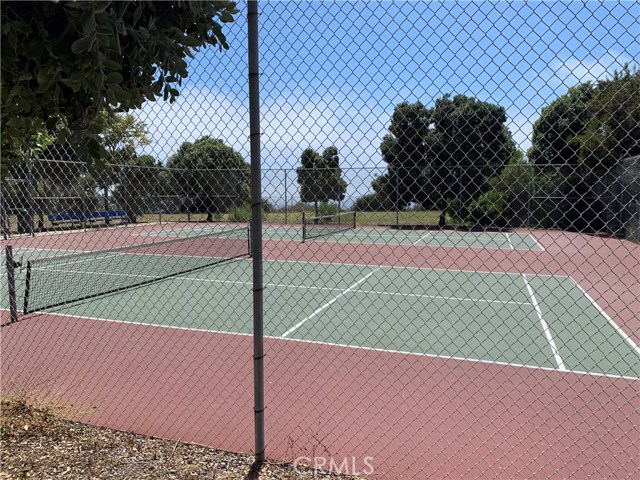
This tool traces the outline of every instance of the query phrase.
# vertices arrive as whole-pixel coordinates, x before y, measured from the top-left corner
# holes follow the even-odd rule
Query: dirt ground
[[[67,407],[35,405],[23,398],[2,398],[0,421],[0,479],[208,479],[215,480],[240,479],[244,480],[307,479],[353,479],[357,477],[341,476],[308,469],[294,468],[293,464],[266,462],[259,466],[254,464],[254,457],[216,450],[199,446],[97,427],[65,419]]]

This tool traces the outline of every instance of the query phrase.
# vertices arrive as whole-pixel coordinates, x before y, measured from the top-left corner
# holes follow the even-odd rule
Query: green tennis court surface
[[[437,247],[480,248],[514,250],[545,250],[531,234],[516,232],[491,232],[487,231],[475,232],[439,230],[400,230],[384,228],[358,228],[336,232],[309,240],[309,242],[323,242],[369,244],[408,245]],[[264,228],[263,235],[264,240],[279,240],[302,241],[302,226],[288,226],[282,227],[272,226]],[[161,237],[187,235],[178,231],[160,231],[144,234]],[[191,230],[207,233],[213,233],[217,231],[224,231],[224,227],[201,226]]]
[[[638,378],[640,356],[636,348],[569,277],[332,264],[265,262],[265,335],[351,346],[510,364]],[[236,260],[167,280],[51,310],[57,313],[121,321],[247,334],[252,330],[251,260]],[[38,252],[41,257],[50,252]]]

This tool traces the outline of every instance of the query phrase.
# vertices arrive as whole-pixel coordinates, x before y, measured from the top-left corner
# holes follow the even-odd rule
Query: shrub
[[[249,205],[243,205],[239,206],[232,207],[229,211],[229,220],[235,222],[245,222],[250,221],[251,217],[251,210]]]
[[[337,205],[324,202],[319,205],[319,207],[318,212],[320,217],[321,216],[332,215],[339,213],[339,209]]]

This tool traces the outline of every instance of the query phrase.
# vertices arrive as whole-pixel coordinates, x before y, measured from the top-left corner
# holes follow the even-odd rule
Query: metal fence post
[[[259,71],[258,40],[258,0],[250,0],[248,4],[248,42],[249,94],[250,135],[252,212],[251,227],[253,264],[253,301],[254,377],[255,454],[256,462],[263,462],[265,457],[264,404],[264,367],[263,310],[262,232],[261,160],[260,153]]]
[[[13,257],[12,245],[7,245],[5,249],[5,254],[7,274],[8,290],[9,299],[10,319],[11,323],[15,323],[17,320],[17,304],[16,300],[15,277],[15,265]]]
[[[287,182],[287,175],[288,171],[289,170],[285,169],[283,170],[284,174],[284,224],[286,225],[288,222],[288,203]]]
[[[35,236],[34,221],[35,210],[34,207],[34,194],[33,175],[32,166],[33,160],[29,159],[27,166],[27,179],[28,201],[28,222],[29,232],[28,232],[31,236]]]

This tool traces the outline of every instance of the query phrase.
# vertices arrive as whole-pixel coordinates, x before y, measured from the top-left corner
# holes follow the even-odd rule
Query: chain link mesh
[[[261,4],[260,24],[266,418],[267,457],[315,465],[331,471],[380,478],[635,478],[640,472],[638,452],[638,380],[640,373],[640,79],[638,69],[638,5],[632,2],[469,3],[413,2],[269,2]],[[12,167],[1,181],[0,220],[5,245],[12,245],[17,305],[42,287],[52,308],[27,309],[10,325],[7,280],[3,272],[2,385],[77,406],[82,421],[239,452],[253,452],[251,258],[246,236],[226,242],[229,231],[246,230],[251,219],[246,68],[246,5],[241,12],[226,34],[232,49],[225,53],[205,50],[194,57],[176,103],[150,103],[130,114],[143,125],[144,134],[123,133],[103,166],[82,163],[71,148],[55,144],[34,161]],[[235,257],[206,269],[189,267],[219,257]],[[65,257],[40,264],[40,258]]]

